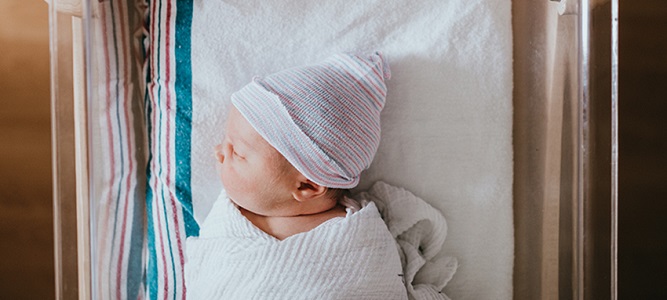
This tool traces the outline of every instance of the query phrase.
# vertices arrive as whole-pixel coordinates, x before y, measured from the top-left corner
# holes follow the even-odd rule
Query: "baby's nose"
[[[215,156],[217,161],[218,159],[219,163],[223,163],[225,158],[223,150],[223,146],[224,145],[220,144],[215,147]]]

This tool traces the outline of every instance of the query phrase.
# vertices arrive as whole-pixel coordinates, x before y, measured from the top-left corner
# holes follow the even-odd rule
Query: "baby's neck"
[[[346,211],[342,205],[336,204],[333,208],[313,214],[289,216],[267,216],[259,215],[239,207],[239,209],[246,218],[258,228],[270,235],[280,240],[286,239],[288,237],[296,234],[310,231],[326,221],[336,217],[345,217]]]

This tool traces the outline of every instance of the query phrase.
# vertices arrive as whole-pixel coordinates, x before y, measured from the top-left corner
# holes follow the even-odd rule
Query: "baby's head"
[[[216,155],[220,163],[221,178],[229,196],[238,205],[257,214],[274,216],[315,213],[327,205],[335,204],[340,196],[340,191],[352,188],[358,184],[360,173],[370,166],[380,141],[380,113],[384,105],[387,90],[384,81],[390,77],[389,67],[380,53],[366,54],[337,54],[318,64],[290,69],[261,78],[256,78],[249,84],[232,95],[233,106],[228,117],[225,141],[216,148]]]

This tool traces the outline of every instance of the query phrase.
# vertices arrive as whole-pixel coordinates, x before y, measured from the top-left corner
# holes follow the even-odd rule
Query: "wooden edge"
[[[82,21],[81,17],[72,17],[73,69],[74,115],[75,147],[76,186],[77,228],[77,250],[79,293],[79,299],[91,299],[90,239],[90,213],[88,155],[87,120],[87,109],[85,93],[85,60]]]
[[[80,17],[82,16],[82,0],[43,0],[50,5],[55,4],[55,8],[58,12],[65,13]]]

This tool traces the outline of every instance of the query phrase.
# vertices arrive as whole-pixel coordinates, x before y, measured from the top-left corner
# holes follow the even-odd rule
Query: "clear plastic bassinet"
[[[512,73],[512,110],[511,149],[513,153],[511,187],[513,229],[507,234],[513,237],[513,265],[509,274],[502,274],[510,283],[508,295],[516,299],[616,299],[617,139],[617,48],[618,0],[585,0],[537,1],[515,0],[511,3]],[[117,231],[120,237],[104,241],[99,237],[101,213],[99,195],[115,186],[102,179],[102,172],[133,157],[132,178],[124,182],[130,192],[119,193],[128,199],[146,193],[147,178],[141,174],[147,163],[145,154],[153,151],[143,144],[150,132],[133,115],[147,114],[140,90],[150,89],[138,74],[146,74],[135,61],[145,59],[140,52],[150,50],[150,45],[132,42],[132,35],[150,34],[149,18],[155,13],[151,8],[176,7],[181,11],[191,9],[193,1],[102,1],[50,0],[54,199],[56,292],[58,299],[75,299],[137,298],[139,294],[130,290],[141,290],[146,284],[141,271],[133,272],[132,266],[143,266],[145,241],[132,239],[133,234],[145,229],[145,203],[132,203],[115,209],[142,226]],[[114,88],[104,88],[97,84],[101,77],[125,78],[130,73],[136,82],[121,82],[127,90],[124,95]],[[138,256],[128,254],[110,265],[100,262],[130,243]],[[98,135],[100,126],[137,143],[118,142]],[[112,161],[103,148],[127,149],[126,155]],[[122,276],[102,275],[99,269],[112,267],[124,270]],[[99,111],[107,111],[119,125],[107,124],[99,116]],[[116,56],[106,55],[102,49],[121,49]],[[186,218],[179,228],[192,231]],[[128,37],[125,41],[116,38],[121,31]],[[112,95],[121,102],[104,102]],[[172,30],[182,30],[184,24],[178,23]],[[114,9],[98,10],[102,4]],[[175,51],[184,51],[179,43]]]

